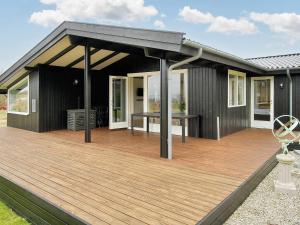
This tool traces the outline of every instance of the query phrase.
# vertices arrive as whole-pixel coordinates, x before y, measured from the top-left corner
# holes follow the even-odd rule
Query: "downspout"
[[[289,113],[291,117],[293,114],[293,84],[292,79],[290,74],[290,70],[288,68],[286,71],[287,76],[289,80]]]
[[[169,126],[168,133],[168,159],[171,160],[172,158],[173,153],[172,150],[172,113],[171,100],[172,102],[171,94],[172,96],[171,89],[171,77],[170,75],[174,69],[194,61],[200,58],[201,58],[203,52],[203,48],[196,43],[187,40],[183,40],[183,45],[198,49],[198,51],[196,55],[192,57],[186,59],[171,65],[168,70],[168,84],[169,82],[168,89],[168,128]]]
[[[186,40],[184,40],[183,43],[185,45],[193,48],[197,48],[198,50],[197,54],[196,55],[192,57],[176,63],[170,66],[169,68],[169,72],[170,72],[176,68],[177,68],[183,65],[187,64],[200,58],[201,58],[203,52],[203,48],[199,45],[193,42]]]
[[[173,156],[172,147],[172,114],[171,99],[172,101],[171,94],[171,77],[169,76],[174,69],[194,61],[202,57],[203,49],[200,45],[194,42],[187,40],[183,40],[183,45],[198,49],[198,51],[196,55],[176,63],[171,65],[168,70],[168,118],[168,128],[169,126],[168,133],[168,159],[171,160]],[[151,58],[160,59],[159,57],[151,56],[147,48],[144,48],[144,52],[145,56]]]

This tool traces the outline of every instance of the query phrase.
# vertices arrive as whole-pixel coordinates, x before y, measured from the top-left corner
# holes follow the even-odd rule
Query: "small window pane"
[[[231,107],[240,106],[244,106],[246,103],[245,99],[246,95],[246,86],[245,88],[246,82],[246,74],[241,72],[232,70],[228,70],[228,106]]]
[[[228,86],[229,90],[229,106],[233,106],[235,105],[236,93],[236,76],[232,75],[229,75],[229,88]]]
[[[113,79],[113,122],[122,122],[126,121],[126,80],[124,79]]]
[[[257,120],[266,121],[270,121],[271,115],[270,116],[271,110],[271,103],[270,90],[271,84],[270,80],[255,80],[254,83],[254,119]]]
[[[25,79],[9,90],[9,104],[8,108],[9,112],[26,113],[28,113],[29,109],[28,108],[29,90],[28,85],[28,79]]]
[[[171,79],[172,107],[172,113],[187,113],[186,92],[187,84],[184,78],[185,77],[184,73],[176,73],[171,75]],[[160,76],[154,76],[156,75],[152,76],[148,76],[148,112],[160,112]],[[172,120],[172,122],[173,126],[180,126],[180,122],[176,119]],[[151,120],[155,123],[159,124],[160,120],[159,118],[155,118]]]
[[[244,105],[244,98],[245,100],[244,92],[245,78],[241,76],[239,76],[238,79],[238,105]]]

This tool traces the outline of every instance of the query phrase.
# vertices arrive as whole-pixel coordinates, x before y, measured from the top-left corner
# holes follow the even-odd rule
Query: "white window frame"
[[[7,93],[8,93],[7,105],[7,109],[8,113],[12,114],[25,115],[29,115],[29,110],[30,104],[29,106],[30,94],[30,89],[29,80],[29,76],[26,77],[18,82],[16,84],[9,88]],[[20,84],[20,83],[25,81],[25,80],[27,81],[28,89],[27,107],[27,112],[21,112],[11,111],[9,105],[10,107],[10,91]]]
[[[227,95],[228,103],[228,108],[241,107],[246,106],[246,82],[247,84],[246,77],[246,73],[241,72],[233,70],[228,70],[228,85],[227,83],[228,91],[228,97]],[[231,105],[230,102],[230,91],[229,89],[230,85],[230,81],[229,77],[231,76],[235,76],[236,81],[235,94],[236,92],[235,101],[234,105]],[[239,77],[243,77],[244,79],[243,98],[243,104],[238,104],[238,95],[239,89],[238,91],[239,86],[238,83],[238,79]]]
[[[160,76],[160,71],[151,71],[149,72],[128,73],[127,75],[129,78],[136,77],[144,77],[144,111],[147,112],[148,110],[148,77],[153,76]],[[184,75],[184,81],[186,86],[185,89],[186,113],[187,115],[188,113],[189,104],[188,93],[188,87],[189,89],[188,82],[188,70],[186,69],[179,69],[177,70],[173,70],[171,74],[179,74],[183,73]],[[177,135],[181,135],[182,130],[181,126],[172,126],[172,134]],[[151,121],[150,123],[150,131],[153,132],[159,132],[159,127],[155,124],[151,124]],[[129,108],[128,113],[131,114],[133,110],[132,102],[132,98],[130,95],[129,104]],[[142,128],[135,128],[133,129],[139,130],[146,131],[146,118],[144,118],[144,127]],[[186,128],[185,133],[187,137],[188,135],[188,125],[186,122]],[[130,123],[128,124],[132,124],[129,116]],[[128,127],[129,130],[132,127]],[[129,91],[132,87],[128,87],[130,88]],[[130,80],[129,83],[130,85]]]

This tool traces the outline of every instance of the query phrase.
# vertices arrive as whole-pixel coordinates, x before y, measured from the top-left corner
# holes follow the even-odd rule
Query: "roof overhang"
[[[6,71],[0,77],[0,89],[5,89],[15,81],[25,76],[42,64],[48,65],[83,69],[84,49],[84,45],[88,42],[91,47],[91,61],[92,65],[91,69],[100,70],[131,54],[140,54],[144,56],[144,50],[146,49],[154,56],[158,57],[163,53],[175,61],[181,60],[186,57],[195,56],[198,52],[199,46],[204,50],[201,58],[207,60],[242,69],[259,74],[263,74],[266,72],[265,68],[235,56],[195,42],[195,46],[187,45],[185,43],[184,33],[178,32],[163,31],[112,26],[90,24],[74,22],[64,22]]]
[[[283,75],[284,73],[284,76],[287,72],[288,69],[291,75],[292,74],[299,74],[300,72],[300,67],[294,67],[292,68],[283,68],[270,70],[265,73],[268,75]]]
[[[184,33],[152,30],[123,27],[100,25],[72,22],[64,22],[51,33],[18,61],[0,76],[0,88],[4,89],[13,82],[21,77],[25,76],[39,64],[47,64],[57,66],[71,66],[66,63],[73,63],[77,61],[72,67],[75,68],[83,68],[83,45],[88,41],[92,49],[92,63],[98,63],[93,69],[100,69],[109,64],[117,61],[131,53],[142,54],[145,47],[146,48],[180,53],[183,39]],[[112,58],[107,58],[109,54]]]
[[[201,59],[205,59],[214,62],[246,70],[246,71],[250,71],[257,74],[263,74],[268,70],[264,67],[248,61],[239,57],[219,50],[199,43],[193,41],[187,40],[188,42],[192,43],[193,46],[197,46],[197,48],[202,48],[202,54]],[[197,54],[197,50],[195,48],[191,48],[189,43],[189,46],[186,46],[182,45],[186,48],[182,48],[182,52],[186,54],[194,55]]]

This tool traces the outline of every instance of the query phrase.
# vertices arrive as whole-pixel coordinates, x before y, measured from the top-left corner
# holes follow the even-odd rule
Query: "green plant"
[[[186,108],[186,106],[185,102],[181,102],[179,106],[180,112],[185,112]]]
[[[7,225],[29,225],[29,223],[23,218],[17,215],[14,211],[9,208],[2,202],[0,202],[0,224]]]

